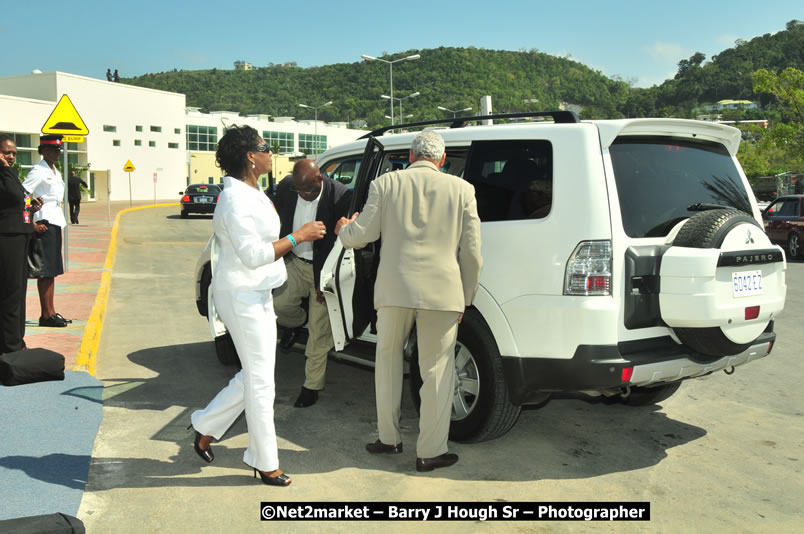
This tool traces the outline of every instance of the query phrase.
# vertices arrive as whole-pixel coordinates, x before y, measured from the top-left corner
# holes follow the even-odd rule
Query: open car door
[[[345,249],[338,237],[322,269],[320,287],[327,304],[336,352],[340,351],[349,343],[364,332],[369,325],[373,327],[376,323],[376,313],[373,307],[373,289],[379,258],[379,242],[371,243],[359,250]],[[375,178],[383,156],[383,145],[375,138],[369,136],[357,177],[349,213],[360,212],[367,198],[370,183]]]

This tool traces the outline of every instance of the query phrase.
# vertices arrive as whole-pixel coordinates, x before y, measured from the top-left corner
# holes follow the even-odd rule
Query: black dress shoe
[[[455,464],[458,460],[458,455],[453,453],[446,453],[433,458],[417,458],[416,469],[419,472],[427,472],[439,468],[447,467]]]
[[[201,449],[199,445],[200,438],[204,436],[199,432],[195,430],[194,450],[205,462],[210,463],[214,460],[214,455],[210,446],[206,449]],[[188,429],[192,429],[192,423],[188,428]]]
[[[67,322],[55,315],[45,318],[40,316],[39,323],[40,327],[67,327]]]
[[[299,395],[294,404],[294,407],[307,407],[311,406],[317,402],[318,398],[318,391],[309,389],[303,386]]]
[[[66,323],[69,323],[67,324],[74,322],[70,319],[68,319],[62,316],[61,314],[57,313],[54,316],[60,319]]]
[[[279,343],[280,347],[287,350],[292,348],[298,338],[300,333],[301,327],[297,327],[295,328],[285,328]]]
[[[401,442],[395,445],[390,445],[382,443],[379,439],[372,443],[368,443],[365,447],[368,452],[372,454],[398,454],[403,452],[403,445]]]

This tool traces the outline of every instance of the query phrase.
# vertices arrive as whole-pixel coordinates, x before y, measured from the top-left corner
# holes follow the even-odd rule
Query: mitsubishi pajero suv
[[[443,171],[463,178],[475,187],[482,234],[483,267],[478,293],[459,328],[455,372],[457,377],[450,437],[459,441],[481,441],[501,436],[513,426],[523,405],[541,403],[553,392],[572,392],[621,397],[630,404],[656,403],[674,394],[682,381],[737,367],[770,354],[774,341],[773,320],[783,310],[786,292],[784,252],[766,238],[754,196],[735,156],[741,138],[738,129],[709,122],[674,119],[640,119],[580,121],[574,113],[559,111],[419,123],[393,127],[402,130],[441,125],[447,156]],[[374,279],[382,248],[381,240],[359,250],[344,250],[338,240],[323,270],[321,283],[329,308],[338,356],[372,359],[376,317],[373,302]],[[354,193],[350,212],[361,211],[372,179],[405,163],[414,132],[389,135],[386,127],[318,156],[319,167],[338,177],[341,167],[358,171],[345,174]],[[406,350],[412,396],[418,402],[419,376],[414,332]],[[199,261],[197,298],[205,303],[208,297],[201,277],[209,253]],[[467,125],[466,121],[525,119],[540,119],[505,124]],[[223,326],[210,315],[216,337],[225,332]]]

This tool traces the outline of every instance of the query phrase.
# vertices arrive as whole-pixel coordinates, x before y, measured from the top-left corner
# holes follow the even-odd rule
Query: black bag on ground
[[[34,232],[29,242],[28,251],[28,278],[37,278],[41,275],[45,265],[44,258],[44,248],[42,240],[40,239],[41,234]],[[45,224],[49,224],[49,221],[44,219],[37,222]]]
[[[64,356],[56,352],[42,348],[33,348],[0,355],[0,383],[6,386],[12,386],[45,381],[64,380],[64,369],[65,361]]]
[[[23,534],[85,534],[86,530],[83,522],[79,519],[70,515],[61,513],[53,513],[44,515],[34,516],[4,520],[0,520],[0,532],[6,533]]]

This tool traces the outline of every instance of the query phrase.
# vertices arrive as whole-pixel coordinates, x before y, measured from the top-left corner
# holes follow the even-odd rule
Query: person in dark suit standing
[[[403,374],[403,346],[415,322],[422,384],[416,471],[427,471],[450,466],[458,461],[458,455],[448,452],[448,436],[455,385],[455,347],[458,329],[465,309],[471,305],[478,287],[482,264],[480,226],[473,186],[459,177],[440,172],[446,158],[444,141],[437,132],[425,131],[414,137],[409,154],[410,167],[385,174],[372,181],[363,212],[338,222],[336,230],[345,248],[361,248],[381,238],[382,246],[374,293],[374,304],[377,311],[377,333],[375,381],[379,439],[365,446],[371,454],[397,454],[403,452],[399,422]]]
[[[0,355],[24,349],[25,309],[28,270],[27,257],[28,242],[33,232],[32,215],[41,205],[40,201],[31,198],[18,179],[18,171],[13,166],[16,160],[16,144],[9,135],[0,135]]]
[[[70,213],[71,224],[79,224],[78,218],[80,211],[80,205],[82,197],[81,185],[86,188],[89,186],[85,182],[76,175],[75,171],[71,171],[68,180],[68,198]]]
[[[323,175],[313,160],[300,160],[294,166],[292,175],[279,182],[274,201],[281,220],[281,238],[312,221],[323,221],[328,234],[321,240],[301,244],[285,257],[288,279],[274,294],[274,305],[278,323],[286,329],[279,345],[286,349],[293,346],[301,328],[307,319],[308,327],[308,338],[305,350],[306,359],[305,380],[294,407],[309,407],[317,402],[320,389],[324,389],[328,353],[334,344],[325,300],[320,290],[320,275],[323,265],[335,242],[334,228],[338,220],[348,213],[351,192],[346,186]],[[300,306],[303,297],[308,297],[308,313]]]

